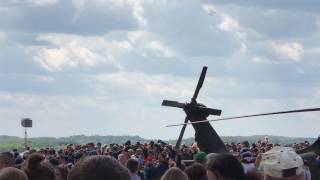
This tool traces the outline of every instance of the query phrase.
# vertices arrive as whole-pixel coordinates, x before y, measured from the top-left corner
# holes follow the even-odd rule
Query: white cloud
[[[199,95],[199,101],[211,107],[221,107],[227,115],[268,111],[274,109],[283,109],[298,104],[289,99],[300,97],[304,99],[302,105],[316,105],[320,95],[316,78],[319,71],[317,57],[320,55],[318,45],[320,22],[313,13],[300,11],[298,6],[294,9],[268,8],[249,3],[245,6],[230,3],[202,4],[197,1],[145,0],[72,0],[72,2],[63,0],[17,0],[13,1],[0,0],[0,11],[7,17],[1,19],[0,42],[1,46],[0,57],[0,74],[2,81],[0,88],[0,121],[7,126],[0,127],[0,131],[6,134],[17,133],[16,125],[8,125],[18,120],[20,115],[34,118],[39,126],[33,129],[36,135],[60,136],[83,133],[88,134],[92,133],[137,134],[148,137],[175,137],[176,131],[161,129],[162,134],[155,133],[153,127],[160,127],[164,121],[180,120],[185,114],[174,109],[160,108],[161,99],[166,98],[183,102],[190,100],[198,80],[198,75],[191,75],[192,70],[205,64],[211,68]],[[271,127],[279,120],[275,118],[265,118],[267,127],[258,121],[241,123],[234,121],[218,129],[222,132],[255,134],[263,132],[293,135],[281,127],[300,128],[298,123],[289,122],[280,127],[278,131]],[[305,128],[303,132],[307,135],[318,131]],[[128,120],[138,122],[131,126],[124,125]],[[24,46],[28,53],[15,53]],[[253,128],[248,129],[246,123],[250,123]],[[269,63],[267,67],[259,63]],[[298,69],[304,73],[296,74]],[[279,57],[288,60],[282,62]],[[134,126],[141,126],[142,131]],[[289,60],[302,62],[293,63]],[[53,72],[44,72],[43,69]],[[214,78],[211,73],[218,76]],[[306,94],[312,95],[311,99]]]
[[[296,62],[300,61],[302,56],[304,52],[304,50],[303,45],[297,42],[287,42],[283,43],[271,42],[270,46],[277,54],[284,58],[286,58],[292,60]]]
[[[175,54],[176,53],[172,50],[166,47],[160,42],[156,41],[152,41],[150,44],[150,48],[157,54],[157,56],[163,57],[162,56],[169,58],[174,56]]]
[[[99,64],[111,64],[121,69],[120,59],[125,56],[129,56],[131,53],[143,56],[170,58],[174,57],[176,53],[174,50],[167,46],[151,33],[143,31],[134,32],[122,33],[124,38],[119,40],[109,39],[108,35],[105,37],[101,36],[91,37],[86,37],[77,35],[63,34],[40,34],[36,40],[42,42],[47,42],[51,45],[31,46],[26,48],[27,52],[32,55],[34,61],[39,64],[44,68],[50,71],[61,71],[67,68],[76,68],[81,67],[88,68],[96,66]]]
[[[116,60],[117,56],[124,52],[129,51],[133,48],[130,43],[126,41],[108,41],[102,37],[85,37],[73,35],[61,34],[43,34],[38,36],[37,41],[44,41],[48,42],[54,46],[30,46],[27,50],[33,57],[34,61],[40,64],[41,66],[50,71],[60,71],[66,68],[73,68],[81,66],[87,67],[91,67],[96,65],[99,63],[105,63],[116,64]]]
[[[1,4],[8,5],[20,5],[33,6],[37,6],[41,7],[46,6],[51,6],[56,4],[59,3],[60,0],[2,0],[4,1],[0,2],[0,6]]]
[[[148,24],[147,18],[143,16],[144,10],[142,4],[142,0],[137,0],[133,1],[130,2],[133,2],[133,15],[137,20],[139,23],[141,27],[142,28],[146,28]]]
[[[282,61],[272,60],[268,58],[264,57],[255,56],[251,58],[252,61],[256,63],[261,63],[276,64],[288,64],[288,62]]]
[[[135,1],[129,0],[72,0],[72,1],[78,12],[77,13],[81,12],[89,5],[90,5],[94,4],[96,7],[101,8],[111,8],[127,8],[131,11],[130,12],[134,18],[138,23],[139,24],[141,29],[142,29],[146,28],[148,24],[148,20],[147,19],[144,15],[144,11],[143,4],[142,0],[133,0]]]
[[[137,52],[144,56],[154,56],[167,58],[171,58],[177,55],[176,51],[172,48],[167,45],[168,44],[163,43],[159,37],[155,34],[151,33],[147,31],[142,30],[140,31],[136,31],[128,32],[128,36],[127,34],[128,39],[132,44],[135,48]]]
[[[82,65],[94,66],[96,62],[98,57],[92,53],[89,49],[81,47],[60,48],[52,49],[44,47],[35,47],[35,46],[30,48],[31,51],[35,52],[34,60],[40,64],[42,66],[48,70],[53,71],[59,71],[63,69],[65,67],[76,67]]]
[[[226,32],[232,33],[235,38],[239,41],[241,46],[240,51],[241,52],[243,53],[247,52],[247,33],[240,27],[239,22],[228,15],[224,15],[221,17],[221,21],[218,27],[221,31]]]
[[[223,16],[221,21],[219,25],[218,26],[220,30],[228,32],[236,32],[239,28],[239,23],[235,20],[232,18],[228,16]]]

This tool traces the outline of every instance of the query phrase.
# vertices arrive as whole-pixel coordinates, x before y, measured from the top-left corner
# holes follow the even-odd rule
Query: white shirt
[[[256,171],[256,167],[255,167],[254,163],[242,163],[242,165],[244,169],[245,174],[249,174],[248,173]]]

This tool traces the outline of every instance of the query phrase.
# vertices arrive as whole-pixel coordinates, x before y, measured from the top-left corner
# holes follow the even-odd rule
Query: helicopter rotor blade
[[[320,111],[320,108],[312,108],[308,109],[302,109],[286,111],[273,112],[269,113],[256,114],[250,115],[239,116],[223,118],[210,120],[207,120],[192,122],[180,124],[176,124],[165,126],[168,127],[179,126],[189,124],[194,124],[206,122],[220,121],[225,120],[238,119],[243,118],[254,117],[261,116],[274,115],[281,114],[298,113],[305,112]]]
[[[181,142],[187,125],[186,123],[188,122],[188,117],[186,116],[183,127],[182,127],[178,140],[177,140],[175,148],[178,150],[180,149]]]
[[[194,102],[196,100],[199,93],[201,87],[202,87],[206,74],[207,68],[208,67],[204,66],[201,73],[198,83],[193,96],[191,102]]]
[[[184,105],[186,104],[182,103],[176,101],[164,100],[163,99],[162,106],[167,106],[174,107],[183,108],[186,106]]]

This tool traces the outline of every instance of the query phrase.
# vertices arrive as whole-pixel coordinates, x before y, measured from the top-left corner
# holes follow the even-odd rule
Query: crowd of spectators
[[[311,180],[311,174],[302,158],[294,152],[307,147],[310,145],[307,141],[302,143],[293,144],[292,147],[282,147],[278,144],[272,144],[266,139],[250,144],[246,141],[239,143],[225,143],[228,153],[218,154],[207,154],[199,149],[195,143],[190,146],[182,145],[181,149],[177,151],[174,146],[161,141],[156,142],[152,141],[148,143],[138,143],[133,144],[129,141],[123,144],[113,144],[103,145],[100,143],[90,143],[83,145],[68,144],[65,148],[58,150],[52,148],[38,149],[40,150],[28,149],[23,152],[19,152],[15,149],[11,152],[4,152],[0,153],[0,180],[65,180],[130,180],[216,180],[233,179],[237,180],[264,179],[285,179],[289,177],[292,179],[302,179]],[[318,156],[316,162],[320,167],[320,160]]]

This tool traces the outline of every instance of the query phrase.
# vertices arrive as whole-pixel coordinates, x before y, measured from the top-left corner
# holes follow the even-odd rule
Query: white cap
[[[281,178],[291,176],[300,175],[303,171],[303,159],[295,152],[293,148],[287,147],[281,147],[277,146],[263,154],[262,157],[261,163],[260,165],[266,176],[267,175],[268,175],[272,177]]]

